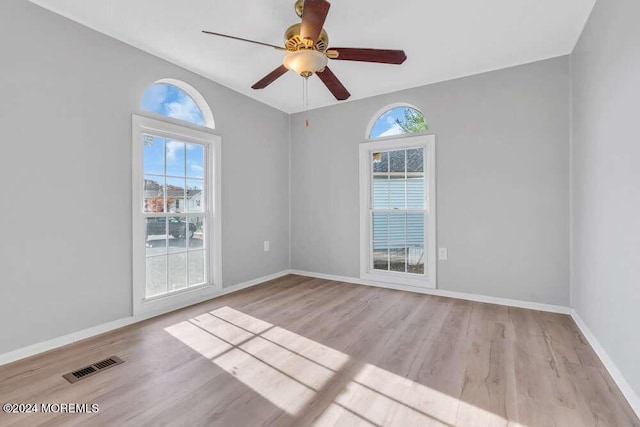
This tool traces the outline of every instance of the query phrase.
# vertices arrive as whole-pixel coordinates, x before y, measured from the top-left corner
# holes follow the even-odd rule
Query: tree
[[[164,206],[164,197],[160,196],[152,197],[145,200],[145,210],[148,212],[160,213],[165,212],[169,212],[171,204],[176,200],[173,198],[167,198],[166,202],[166,206]]]
[[[404,120],[396,119],[397,125],[402,129],[403,133],[415,133],[424,132],[428,130],[428,126],[423,115],[418,111],[412,108],[404,108]]]

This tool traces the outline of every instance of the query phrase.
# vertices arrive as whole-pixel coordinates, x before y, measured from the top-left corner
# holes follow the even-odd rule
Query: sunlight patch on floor
[[[236,346],[248,341],[257,335],[210,314],[208,313],[196,317],[189,321],[194,325],[234,346]]]
[[[377,426],[377,425],[361,418],[360,416],[337,404],[333,403],[332,402],[313,425],[317,427],[342,426],[348,426],[352,427],[357,426]]]
[[[297,415],[315,395],[315,391],[289,376],[281,372],[240,349],[234,349],[212,360],[214,363],[278,407],[291,415]]]
[[[346,388],[347,392],[336,399],[338,403],[378,425],[456,425],[461,413],[469,415],[474,421],[470,425],[506,425],[507,421],[498,415],[474,406],[451,396],[405,378],[370,364],[365,364],[353,378]]]
[[[334,398],[315,421],[315,425],[346,425],[453,426],[462,417],[480,425],[506,425],[507,421],[502,417],[373,365],[351,360],[348,355],[295,333],[228,307],[224,307],[169,327],[164,330],[211,361],[276,406],[292,416],[304,414],[313,398],[333,381],[339,380],[345,383]],[[345,365],[357,363],[356,370],[360,366],[352,378],[343,378]]]
[[[255,334],[260,334],[268,329],[273,327],[273,325],[257,318],[250,316],[229,307],[223,307],[210,313],[213,315],[230,323]]]
[[[166,328],[165,331],[181,341],[185,344],[205,357],[211,359],[227,351],[231,350],[233,346],[187,321],[184,321]]]
[[[266,363],[275,369],[303,384],[312,389],[318,390],[324,386],[331,378],[335,372],[327,368],[301,356],[283,347],[261,337],[258,337],[240,346],[245,352]]]
[[[336,371],[340,370],[349,361],[350,357],[341,352],[300,335],[279,327],[274,327],[261,334],[262,337],[276,343],[314,362],[331,370]]]

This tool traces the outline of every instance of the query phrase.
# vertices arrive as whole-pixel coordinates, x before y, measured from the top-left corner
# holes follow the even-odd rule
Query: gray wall
[[[421,108],[437,138],[437,217],[438,246],[449,248],[449,260],[438,262],[438,288],[448,290],[561,305],[569,305],[569,65],[568,56],[314,110],[308,113],[310,128],[305,128],[303,115],[292,116],[292,269],[355,277],[359,276],[359,223],[358,144],[363,141],[366,128],[373,115],[381,108],[391,103],[406,102]]]
[[[212,108],[223,146],[223,282],[227,286],[289,268],[288,116],[219,85],[21,0],[0,1],[0,92],[4,100],[0,105],[2,152],[0,156],[0,180],[2,188],[0,255],[0,326],[0,353],[131,315],[132,294],[131,271],[131,113],[137,111],[144,87],[161,78],[180,78],[200,91]],[[271,252],[263,253],[262,240],[271,240]]]
[[[640,93],[640,27],[637,22],[640,11],[640,2],[633,0],[597,1],[583,34],[571,57],[573,121],[572,160],[572,305],[619,368],[636,393],[640,395],[640,365],[637,358],[640,353],[640,238],[640,140],[638,136],[638,121]]]

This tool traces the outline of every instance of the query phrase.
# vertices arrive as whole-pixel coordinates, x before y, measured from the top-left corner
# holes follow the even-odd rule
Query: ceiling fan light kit
[[[302,22],[291,26],[286,30],[284,47],[228,35],[207,31],[202,33],[224,37],[270,47],[287,52],[283,60],[283,64],[268,74],[252,86],[253,89],[263,89],[290,70],[307,79],[315,73],[338,101],[350,98],[350,94],[327,65],[329,59],[401,65],[407,58],[403,50],[348,48],[330,48],[328,34],[323,28],[328,13],[331,5],[327,0],[296,0],[294,7],[297,15],[302,18]]]
[[[326,67],[328,60],[326,55],[316,50],[310,49],[306,49],[288,53],[283,59],[283,63],[286,68],[295,72],[301,76],[307,78],[316,73],[322,70]]]

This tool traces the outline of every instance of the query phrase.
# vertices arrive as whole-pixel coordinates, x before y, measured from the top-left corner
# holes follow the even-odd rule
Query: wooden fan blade
[[[203,30],[202,33],[210,35],[213,35],[241,41],[247,42],[264,46],[271,47],[278,50],[286,50],[286,49],[280,46],[278,46],[253,40],[238,37],[209,31]]]
[[[391,64],[401,64],[408,58],[403,50],[365,49],[367,48],[331,48],[327,50],[327,56],[332,59],[341,60],[356,61]]]
[[[304,5],[300,33],[301,39],[310,39],[315,45],[320,35],[330,7],[330,3],[325,0],[305,0]]]
[[[318,76],[330,91],[334,95],[337,100],[345,100],[349,98],[350,94],[347,90],[329,68],[325,67],[324,71],[316,73]]]
[[[272,83],[277,79],[286,73],[289,70],[283,65],[281,65],[252,86],[252,89],[262,89],[266,87]]]

